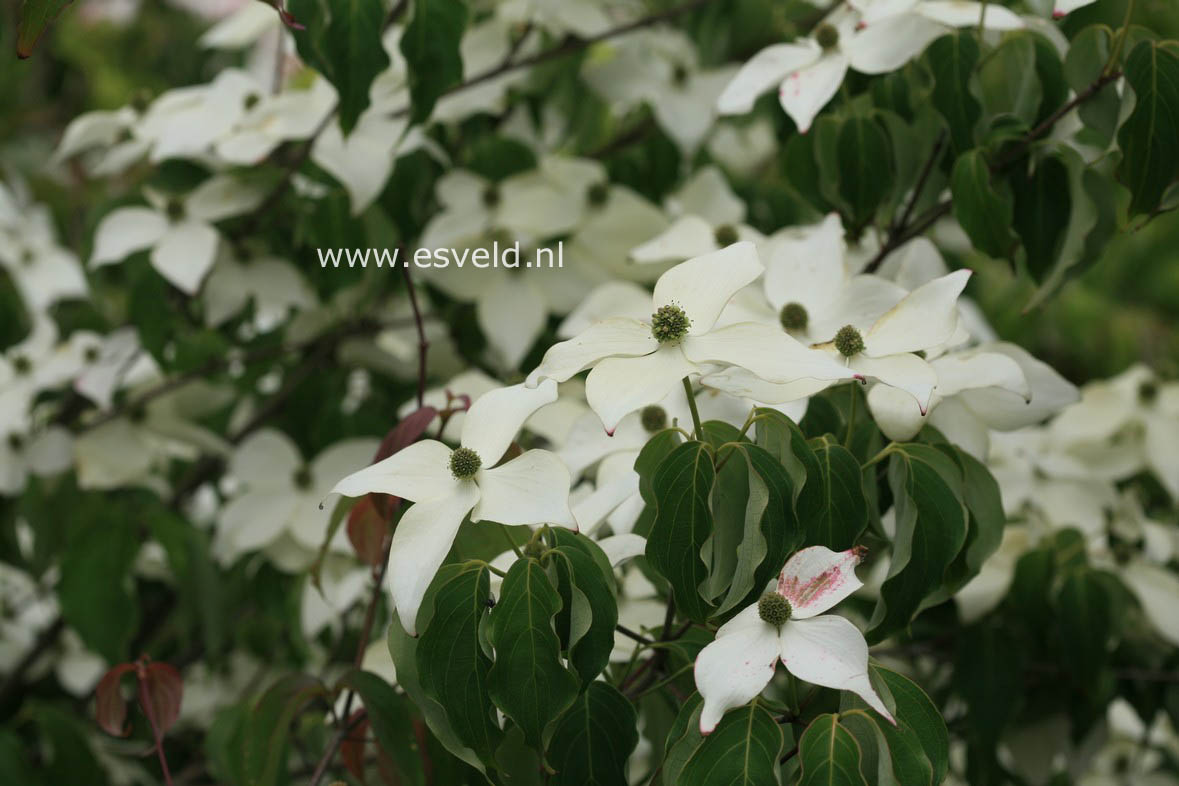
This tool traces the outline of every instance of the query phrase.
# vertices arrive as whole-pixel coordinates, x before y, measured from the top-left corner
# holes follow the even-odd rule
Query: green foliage
[[[401,51],[407,60],[409,71],[409,85],[412,102],[411,118],[417,123],[429,117],[437,100],[450,88],[462,81],[463,69],[459,46],[468,18],[468,5],[460,0],[413,0],[411,17],[400,43]]]
[[[1131,214],[1150,213],[1157,209],[1167,188],[1179,177],[1179,57],[1173,49],[1152,41],[1142,41],[1130,52],[1125,65],[1125,77],[1135,94],[1134,111],[1118,131],[1118,140],[1124,157],[1118,171],[1119,178],[1131,191],[1132,197],[1129,209]]]

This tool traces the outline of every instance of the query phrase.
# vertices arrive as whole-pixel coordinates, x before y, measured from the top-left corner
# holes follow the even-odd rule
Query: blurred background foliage
[[[239,54],[201,49],[196,42],[207,24],[186,9],[158,0],[144,3],[128,26],[95,20],[90,4],[80,1],[67,9],[29,61],[14,57],[15,23],[20,0],[1,0],[0,25],[0,170],[16,170],[29,179],[37,197],[55,210],[65,241],[83,256],[96,220],[142,173],[129,171],[122,184],[50,176],[43,167],[68,121],[82,112],[147,101],[169,87],[206,82],[222,69],[241,63]],[[1116,237],[1101,260],[1044,305],[1024,311],[1035,285],[1003,262],[979,257],[956,260],[979,273],[970,289],[1002,337],[1021,344],[1078,383],[1115,374],[1137,361],[1147,362],[1165,376],[1179,375],[1179,212],[1171,211]],[[573,79],[581,58],[572,56],[538,69],[538,77],[565,99],[580,134],[576,152],[600,154],[615,178],[658,200],[680,179],[680,160],[674,145],[645,117],[616,120]],[[705,61],[740,60],[810,22],[817,9],[803,0],[733,0],[693,15],[693,33]],[[739,195],[747,199],[752,222],[768,228],[813,220],[814,212],[790,187],[784,145],[778,167],[764,167],[750,178],[730,172]],[[404,158],[381,201],[394,223],[414,223],[406,211],[427,210],[436,173],[422,155]],[[1175,0],[1136,0],[1132,19],[1166,38],[1179,37]],[[1104,0],[1070,15],[1062,26],[1067,36],[1094,23],[1121,24],[1128,0]],[[466,147],[475,152],[467,166],[501,177],[514,170],[511,150],[492,144]],[[19,320],[0,281],[0,336],[11,337]],[[613,152],[606,146],[619,137],[619,122],[628,124],[645,138]],[[756,112],[752,117],[771,117],[783,139],[794,130],[782,112]],[[342,235],[364,229],[343,210],[337,231]],[[475,120],[460,132],[484,133]]]

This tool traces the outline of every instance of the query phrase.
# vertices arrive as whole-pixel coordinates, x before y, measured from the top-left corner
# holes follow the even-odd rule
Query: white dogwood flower
[[[677,262],[723,248],[739,241],[761,243],[764,239],[760,232],[745,223],[746,205],[732,190],[725,177],[716,166],[706,166],[693,175],[667,202],[668,213],[678,217],[665,230],[630,251],[630,259],[640,263]]]
[[[525,383],[533,387],[545,379],[565,380],[587,368],[592,368],[586,383],[586,398],[610,434],[626,414],[662,400],[684,377],[703,372],[708,364],[738,365],[769,381],[784,383],[803,378],[831,380],[855,378],[856,372],[819,352],[807,348],[776,328],[749,322],[717,327],[722,310],[736,292],[755,280],[763,271],[752,242],[740,242],[675,266],[658,278],[652,298],[653,314],[649,322],[620,317],[597,322],[575,338],[553,345]]]
[[[105,216],[96,231],[90,267],[98,267],[121,262],[135,252],[151,248],[151,265],[168,281],[187,294],[194,294],[215,262],[221,237],[214,226],[215,222],[248,212],[258,206],[266,193],[256,186],[227,175],[218,175],[207,180],[185,197],[170,199],[154,191],[144,191],[152,207],[134,207],[118,208]]]
[[[707,735],[713,731],[727,710],[746,704],[760,693],[773,677],[778,659],[798,679],[820,686],[853,692],[895,725],[895,720],[871,685],[868,673],[868,647],[862,634],[848,619],[824,613],[864,585],[854,573],[864,553],[860,547],[837,553],[819,545],[800,550],[785,563],[774,588],[719,628],[715,640],[700,651],[695,664],[695,683],[705,702],[700,718],[700,733]]]
[[[551,381],[533,390],[521,385],[493,389],[476,400],[464,419],[460,447],[453,449],[435,440],[421,440],[381,461],[349,475],[338,482],[332,492],[354,497],[373,492],[394,495],[414,502],[397,523],[390,550],[388,574],[393,601],[404,628],[416,636],[416,617],[425,591],[445,557],[464,519],[512,525],[550,524],[576,527],[568,502],[570,480],[568,471],[555,455],[545,450],[530,450],[501,464],[501,460],[524,421],[537,409],[557,399],[557,385]]]

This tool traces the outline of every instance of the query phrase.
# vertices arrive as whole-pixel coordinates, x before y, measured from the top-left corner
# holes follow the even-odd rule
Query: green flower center
[[[815,31],[814,36],[816,41],[824,50],[828,50],[832,49],[838,45],[840,36],[838,31],[832,24],[821,24]]]
[[[716,228],[714,236],[716,242],[719,247],[726,247],[738,241],[739,237],[736,229],[731,225],[726,224]]]
[[[837,350],[845,357],[850,357],[864,350],[865,346],[861,333],[852,325],[844,325],[837,333],[834,339],[834,344]]]
[[[293,482],[296,488],[302,490],[306,490],[310,488],[312,484],[312,474],[308,466],[302,466],[293,474]]]
[[[792,302],[787,304],[781,309],[780,316],[780,322],[783,328],[788,331],[800,331],[805,329],[808,324],[809,316],[807,311],[804,306],[796,302]]]
[[[35,261],[35,257],[32,251],[28,249],[22,251],[20,259],[21,264],[26,267],[31,267]]]
[[[485,207],[489,208],[493,208],[499,205],[501,198],[499,190],[497,186],[491,185],[486,188],[482,194],[482,201]]]
[[[143,405],[139,405],[132,408],[128,413],[129,420],[133,423],[143,423],[146,419],[146,407]]]
[[[16,374],[23,376],[29,374],[32,369],[32,364],[28,357],[24,355],[18,355],[13,358],[12,365]]]
[[[1159,392],[1158,385],[1152,381],[1143,382],[1139,387],[1138,392],[1139,401],[1143,404],[1151,404],[1156,400]]]
[[[166,215],[173,221],[178,221],[184,218],[185,214],[185,209],[183,204],[180,200],[172,199],[167,202],[165,209]]]
[[[673,82],[677,85],[682,86],[687,82],[689,74],[687,68],[681,65],[677,65],[673,72]]]
[[[591,206],[598,207],[602,206],[608,201],[609,195],[609,186],[605,183],[596,183],[588,187],[586,197],[588,202]]]
[[[243,105],[246,110],[251,110],[260,102],[261,98],[257,93],[249,93],[244,98]]]
[[[651,405],[644,408],[641,412],[641,422],[644,429],[648,432],[652,433],[660,431],[666,428],[668,421],[667,414],[663,408],[656,405]]]
[[[775,592],[767,592],[758,600],[758,614],[762,620],[776,627],[780,627],[792,617],[792,608],[789,602],[783,597]]]
[[[472,478],[481,468],[481,458],[473,449],[461,447],[452,452],[449,464],[452,475],[459,480]]]
[[[98,361],[100,354],[98,347],[88,347],[83,354],[84,361],[88,364],[92,364]]]
[[[7,435],[7,443],[12,451],[17,452],[23,448],[24,444],[24,440],[22,436],[14,432]]]
[[[683,338],[691,325],[691,321],[682,308],[673,303],[659,307],[652,317],[652,335],[659,343],[668,343],[677,341]]]

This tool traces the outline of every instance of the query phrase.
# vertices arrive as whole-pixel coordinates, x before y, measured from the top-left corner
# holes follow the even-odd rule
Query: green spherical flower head
[[[547,549],[544,543],[537,540],[530,540],[522,549],[523,554],[527,558],[539,560]]]
[[[83,358],[85,363],[90,364],[97,362],[100,357],[100,350],[96,347],[88,347],[84,352]]]
[[[858,330],[852,325],[846,325],[837,332],[833,342],[837,350],[845,357],[850,357],[864,350],[865,346],[862,336]]]
[[[652,433],[660,431],[667,427],[668,420],[667,414],[663,408],[656,405],[652,405],[644,408],[641,412],[641,423],[646,431]]]
[[[251,92],[244,97],[243,102],[243,106],[247,111],[253,109],[260,102],[261,98],[257,93]]]
[[[1141,404],[1150,404],[1154,402],[1158,395],[1158,385],[1153,381],[1148,381],[1143,383],[1139,386],[1138,393],[1138,397]]]
[[[762,620],[776,627],[780,627],[792,617],[792,608],[789,602],[783,597],[775,592],[767,592],[758,600],[758,613]]]
[[[140,404],[129,410],[127,416],[130,421],[137,424],[142,423],[146,420],[146,408],[144,405]]]
[[[493,185],[487,187],[483,192],[482,197],[482,201],[485,207],[490,208],[496,207],[500,202],[501,196],[498,187]]]
[[[452,452],[450,459],[450,469],[455,479],[471,479],[481,467],[481,458],[474,450],[464,447],[460,447]]]
[[[718,246],[724,248],[737,242],[739,238],[737,231],[732,225],[723,225],[716,228],[715,233],[715,240]]]
[[[175,198],[167,202],[165,209],[168,218],[174,221],[178,221],[185,217],[185,209],[183,203]]]
[[[829,50],[837,46],[839,42],[839,32],[832,24],[821,24],[815,31],[814,36],[817,43],[825,50]]]
[[[792,302],[785,305],[780,312],[780,322],[783,328],[788,331],[800,331],[805,329],[808,323],[809,317],[808,313],[804,306],[796,302]]]
[[[303,490],[309,489],[312,484],[312,476],[309,467],[304,466],[295,471],[293,478],[293,482],[296,488]]]
[[[17,355],[13,358],[12,363],[13,369],[17,375],[26,375],[30,373],[32,369],[32,364],[28,357],[24,355]]]
[[[687,82],[689,74],[687,69],[681,65],[677,65],[673,72],[673,82],[677,85],[683,86]]]
[[[595,183],[588,188],[586,195],[587,201],[591,206],[598,207],[602,206],[609,200],[609,187],[607,183]]]
[[[7,442],[10,449],[14,452],[18,452],[24,447],[24,439],[18,434],[14,432],[9,434],[7,438]]]
[[[668,343],[677,341],[683,338],[691,325],[691,321],[682,308],[673,303],[659,307],[652,317],[652,336],[661,343]]]
[[[22,253],[20,259],[21,264],[27,267],[32,266],[35,260],[35,256],[31,250],[25,249]]]

